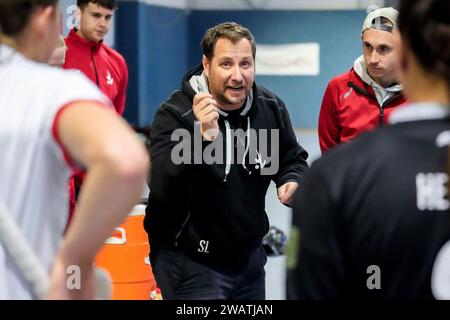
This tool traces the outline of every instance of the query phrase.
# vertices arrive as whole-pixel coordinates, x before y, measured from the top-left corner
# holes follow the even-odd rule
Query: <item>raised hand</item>
[[[211,94],[207,93],[199,93],[194,96],[193,103],[193,111],[195,116],[197,120],[200,124],[200,130],[202,135],[206,140],[210,141],[214,141],[217,137],[219,133],[219,127],[218,122],[219,114],[217,110],[218,106],[217,101],[212,98]]]

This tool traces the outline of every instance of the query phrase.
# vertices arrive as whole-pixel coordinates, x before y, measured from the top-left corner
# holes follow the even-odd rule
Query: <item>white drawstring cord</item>
[[[251,172],[250,169],[249,171],[245,164],[245,159],[248,152],[249,151],[250,141],[251,134],[250,133],[250,119],[251,118],[247,117],[247,129],[246,133],[247,137],[245,146],[245,150],[242,161],[242,165],[244,168],[249,174],[250,176]]]
[[[230,126],[227,120],[224,120],[226,131],[226,159],[225,176],[223,181],[225,182],[228,180],[226,180],[231,168],[231,133]]]

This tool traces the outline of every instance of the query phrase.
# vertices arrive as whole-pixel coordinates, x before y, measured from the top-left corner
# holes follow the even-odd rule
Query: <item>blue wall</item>
[[[235,21],[248,27],[255,36],[257,43],[266,44],[280,44],[300,42],[318,42],[320,46],[320,76],[258,76],[256,80],[260,84],[267,87],[282,98],[288,107],[294,127],[301,128],[316,128],[319,111],[323,93],[329,80],[334,76],[345,71],[351,67],[355,58],[361,54],[360,30],[365,14],[363,10],[340,11],[190,11],[151,6],[134,2],[120,2],[116,30],[116,42],[118,50],[123,53],[129,63],[130,79],[125,117],[133,124],[141,126],[149,125],[160,103],[174,90],[180,87],[181,76],[191,67],[199,63],[201,58],[200,41],[206,29],[215,24],[226,21]]]
[[[160,103],[174,90],[179,87],[182,76],[187,69],[188,35],[188,15],[187,11],[155,6],[151,6],[136,2],[119,2],[119,9],[116,14],[116,49],[123,54],[128,64],[129,72],[129,80],[125,118],[132,124],[138,126],[149,126]]]

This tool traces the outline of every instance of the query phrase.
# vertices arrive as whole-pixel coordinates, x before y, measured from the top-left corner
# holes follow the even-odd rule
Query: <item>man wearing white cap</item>
[[[402,92],[402,88],[397,81],[396,69],[398,64],[396,52],[400,41],[397,25],[398,11],[393,8],[376,8],[368,14],[363,24],[361,37],[363,50],[363,54],[355,60],[353,67],[346,73],[336,76],[329,82],[323,98],[319,118],[318,130],[320,146],[322,153],[339,144],[350,140],[363,132],[371,130],[383,125],[390,112],[397,106],[405,102]]]

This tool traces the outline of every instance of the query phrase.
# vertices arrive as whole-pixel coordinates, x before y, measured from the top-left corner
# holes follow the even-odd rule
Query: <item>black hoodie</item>
[[[178,248],[195,260],[208,265],[218,265],[231,268],[237,267],[246,260],[249,254],[259,246],[263,237],[267,233],[269,225],[265,209],[265,195],[272,179],[278,187],[289,181],[301,182],[308,167],[306,160],[308,154],[298,143],[284,103],[276,96],[267,90],[254,84],[252,90],[252,101],[244,104],[242,111],[226,113],[220,111],[219,126],[221,134],[214,143],[222,141],[222,145],[201,140],[199,126],[192,110],[192,101],[196,93],[189,81],[193,76],[202,74],[203,69],[201,64],[186,74],[183,80],[181,90],[176,91],[164,102],[155,115],[150,136],[149,149],[152,159],[149,202],[144,223],[149,236],[151,250]],[[222,155],[216,163],[208,164],[202,154]],[[231,129],[243,129],[241,136],[234,138]],[[276,171],[275,154],[279,154],[279,165]],[[184,142],[189,152],[179,152]],[[278,129],[279,139],[273,140],[276,135],[274,129]],[[175,130],[176,134],[180,140],[171,139]],[[181,163],[173,157],[185,157]],[[278,150],[270,152],[271,148],[277,146]],[[216,154],[210,151],[216,145]]]

